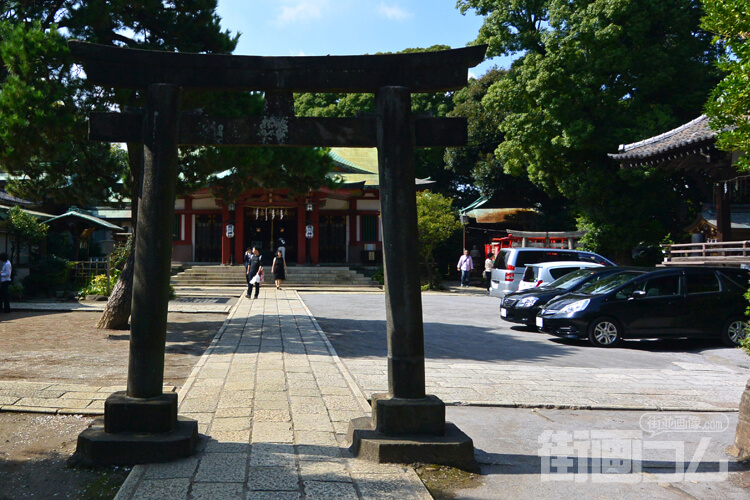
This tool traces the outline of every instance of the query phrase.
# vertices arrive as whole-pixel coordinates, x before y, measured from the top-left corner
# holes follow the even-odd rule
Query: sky
[[[379,52],[395,52],[408,48],[427,47],[437,44],[449,45],[453,48],[463,47],[476,38],[483,19],[470,11],[463,15],[455,8],[457,0],[218,0],[218,11],[223,29],[242,34],[235,55],[292,56],[373,54]],[[480,76],[492,66],[508,67],[510,59],[495,58],[469,70],[471,76]]]

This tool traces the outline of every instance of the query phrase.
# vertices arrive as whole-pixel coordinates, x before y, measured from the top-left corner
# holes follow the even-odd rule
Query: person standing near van
[[[12,269],[11,263],[6,252],[0,253],[0,254],[0,306],[2,306],[2,312],[6,313],[10,313],[10,289]]]
[[[464,254],[460,258],[457,265],[457,269],[461,272],[461,287],[469,287],[470,274],[473,269],[473,263],[472,259],[469,254],[469,250],[464,250]]]
[[[485,261],[484,266],[484,275],[486,282],[486,288],[489,294],[491,285],[491,278],[492,270],[494,266],[494,259],[493,261],[494,253],[489,253]]]

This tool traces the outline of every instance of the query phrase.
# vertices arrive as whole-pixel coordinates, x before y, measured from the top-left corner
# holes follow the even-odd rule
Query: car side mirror
[[[629,299],[637,299],[642,298],[646,296],[646,292],[643,290],[635,290],[631,295]]]

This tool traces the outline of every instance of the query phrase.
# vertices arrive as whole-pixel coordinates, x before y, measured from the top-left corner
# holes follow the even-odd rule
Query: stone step
[[[284,280],[284,283],[292,285],[321,284],[348,285],[360,285],[362,286],[377,285],[377,282],[367,281],[355,281],[333,280]],[[233,286],[245,286],[247,281],[207,281],[185,280],[183,281],[172,281],[173,286],[206,286],[210,287]],[[273,281],[273,279],[265,281],[268,282]]]
[[[378,283],[347,267],[341,266],[327,266],[301,267],[292,266],[287,268],[287,278],[283,283],[294,286],[343,286],[366,287],[380,287]],[[172,276],[172,285],[180,287],[219,287],[246,286],[243,266],[199,265],[194,266],[183,265],[183,270]],[[266,274],[266,282],[273,283],[273,277],[267,269]]]

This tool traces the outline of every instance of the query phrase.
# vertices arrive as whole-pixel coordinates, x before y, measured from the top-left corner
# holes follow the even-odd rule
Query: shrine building
[[[382,239],[380,219],[380,203],[377,148],[332,148],[329,152],[334,164],[333,174],[344,181],[335,189],[321,188],[302,195],[290,193],[289,189],[255,189],[247,191],[233,203],[217,198],[209,187],[175,200],[175,229],[172,258],[173,262],[213,263],[232,264],[241,262],[246,247],[258,247],[265,259],[271,258],[276,249],[283,244],[288,264],[347,264],[378,265],[382,259]],[[417,189],[426,187],[432,181],[416,179]]]

